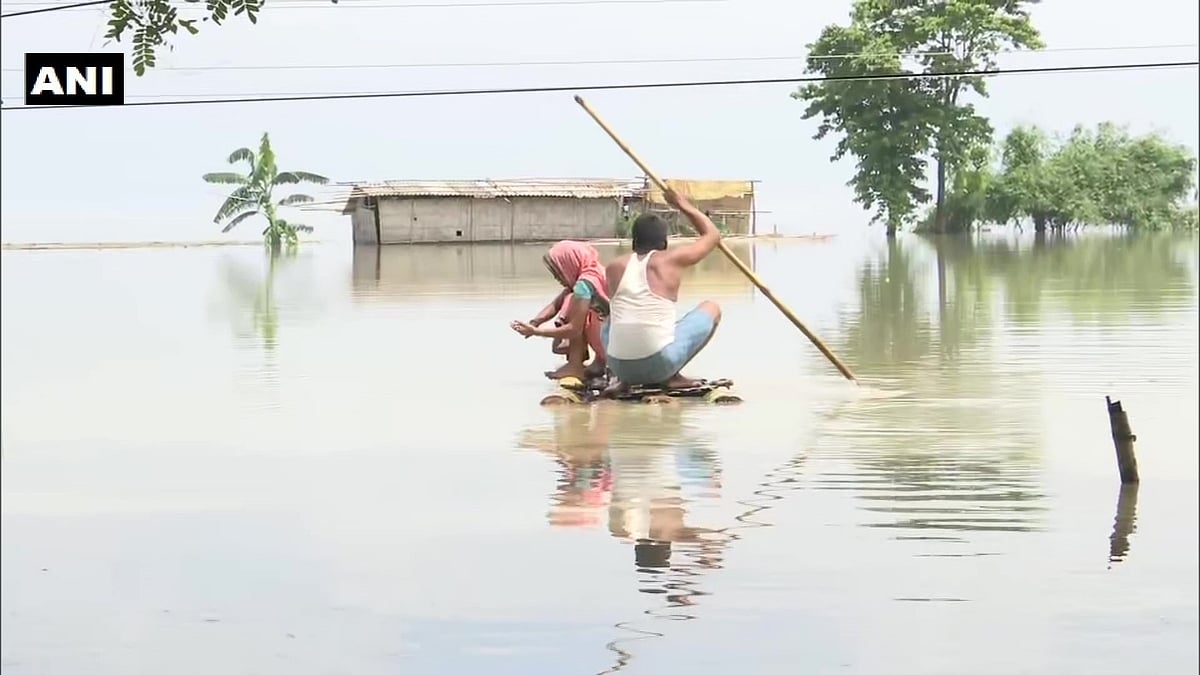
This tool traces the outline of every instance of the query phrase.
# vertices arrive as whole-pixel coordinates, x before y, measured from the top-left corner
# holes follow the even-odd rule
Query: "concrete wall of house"
[[[351,212],[352,236],[355,245],[376,245],[375,210],[363,206],[360,200],[355,209]]]
[[[541,260],[550,244],[461,243],[425,247],[407,246],[355,246],[352,253],[351,278],[354,289],[364,291],[352,295],[353,304],[393,304],[409,301],[412,296],[441,292],[450,285],[463,292],[474,294],[477,298],[492,297],[517,287],[545,294],[547,301],[555,291],[555,285]],[[754,294],[754,287],[739,270],[722,255],[712,254],[684,273],[682,310],[703,299],[722,300],[735,298],[744,299]],[[754,270],[756,262],[754,255],[755,244],[748,240],[731,239],[725,243],[734,254]],[[629,243],[596,243],[602,262],[606,263],[630,251]],[[512,283],[497,284],[497,279],[508,279]],[[684,242],[672,242],[672,247],[683,246]],[[384,287],[388,292],[373,292]]]
[[[380,198],[378,202],[381,244],[457,242],[553,241],[563,239],[593,239],[614,237],[621,212],[620,201],[616,198],[591,199],[521,197],[513,198]],[[372,219],[370,241],[374,238],[374,223]]]

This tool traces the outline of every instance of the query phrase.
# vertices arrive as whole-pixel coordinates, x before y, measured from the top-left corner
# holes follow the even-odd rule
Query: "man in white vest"
[[[611,315],[603,328],[602,337],[608,358],[608,367],[618,382],[613,386],[642,385],[664,385],[670,388],[683,388],[694,385],[695,381],[683,376],[680,371],[708,344],[720,322],[721,310],[717,303],[706,300],[676,320],[676,306],[683,270],[700,262],[718,245],[720,232],[707,216],[673,190],[666,190],[665,201],[689,218],[699,237],[688,244],[668,249],[669,226],[658,215],[644,213],[635,220],[631,231],[633,252],[610,263],[606,270]]]

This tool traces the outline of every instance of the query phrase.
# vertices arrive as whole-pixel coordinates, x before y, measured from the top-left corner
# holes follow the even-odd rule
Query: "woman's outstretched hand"
[[[526,338],[530,337],[536,334],[537,328],[532,324],[522,321],[514,321],[509,325],[514,331]]]

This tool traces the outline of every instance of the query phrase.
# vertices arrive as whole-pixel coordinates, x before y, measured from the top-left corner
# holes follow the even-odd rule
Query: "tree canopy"
[[[806,72],[834,79],[808,84],[791,95],[808,103],[803,119],[821,118],[817,140],[837,131],[840,137],[831,161],[852,154],[857,160],[856,171],[850,182],[858,202],[875,212],[872,222],[886,222],[889,234],[914,218],[917,207],[929,200],[930,191],[923,187],[930,158],[935,166],[934,195],[938,224],[942,223],[942,205],[948,180],[952,182],[955,171],[976,159],[977,148],[990,144],[992,129],[987,120],[977,113],[967,96],[987,97],[985,79],[979,72],[994,69],[996,56],[1006,48],[1039,48],[1043,44],[1025,8],[1032,0],[947,0],[933,4],[908,0],[855,0],[848,26],[827,26],[809,49]],[[945,72],[951,76],[930,77]]]
[[[143,76],[147,69],[155,67],[157,51],[160,47],[174,48],[168,41],[168,37],[177,34],[181,28],[194,35],[200,32],[196,22],[219,25],[229,17],[244,15],[252,23],[256,23],[258,15],[262,8],[264,0],[202,0],[184,0],[182,5],[175,4],[173,0],[113,0],[109,7],[108,30],[105,37],[118,43],[127,37],[132,46],[132,68],[138,76]]]
[[[1196,186],[1197,157],[1185,146],[1171,143],[1156,134],[1132,135],[1125,129],[1109,122],[1090,129],[1078,125],[1066,138],[1056,139],[1034,126],[1015,127],[990,153],[994,158],[980,154],[978,163],[960,174],[947,199],[948,208],[947,231],[964,231],[981,222],[998,224],[1032,222],[1037,231],[1087,225],[1109,225],[1152,230],[1182,227],[1196,229],[1196,203],[1186,204]]]

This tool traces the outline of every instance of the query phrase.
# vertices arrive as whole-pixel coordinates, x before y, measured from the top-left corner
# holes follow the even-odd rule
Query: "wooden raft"
[[[741,403],[742,399],[732,392],[733,381],[727,379],[699,380],[697,385],[685,388],[669,388],[653,385],[634,385],[624,390],[606,396],[605,391],[608,385],[606,378],[600,377],[581,382],[578,378],[568,377],[558,381],[558,389],[541,400],[541,405],[585,404],[607,399],[630,402],[651,403],[670,403],[678,399],[700,399],[708,403],[725,404]]]

